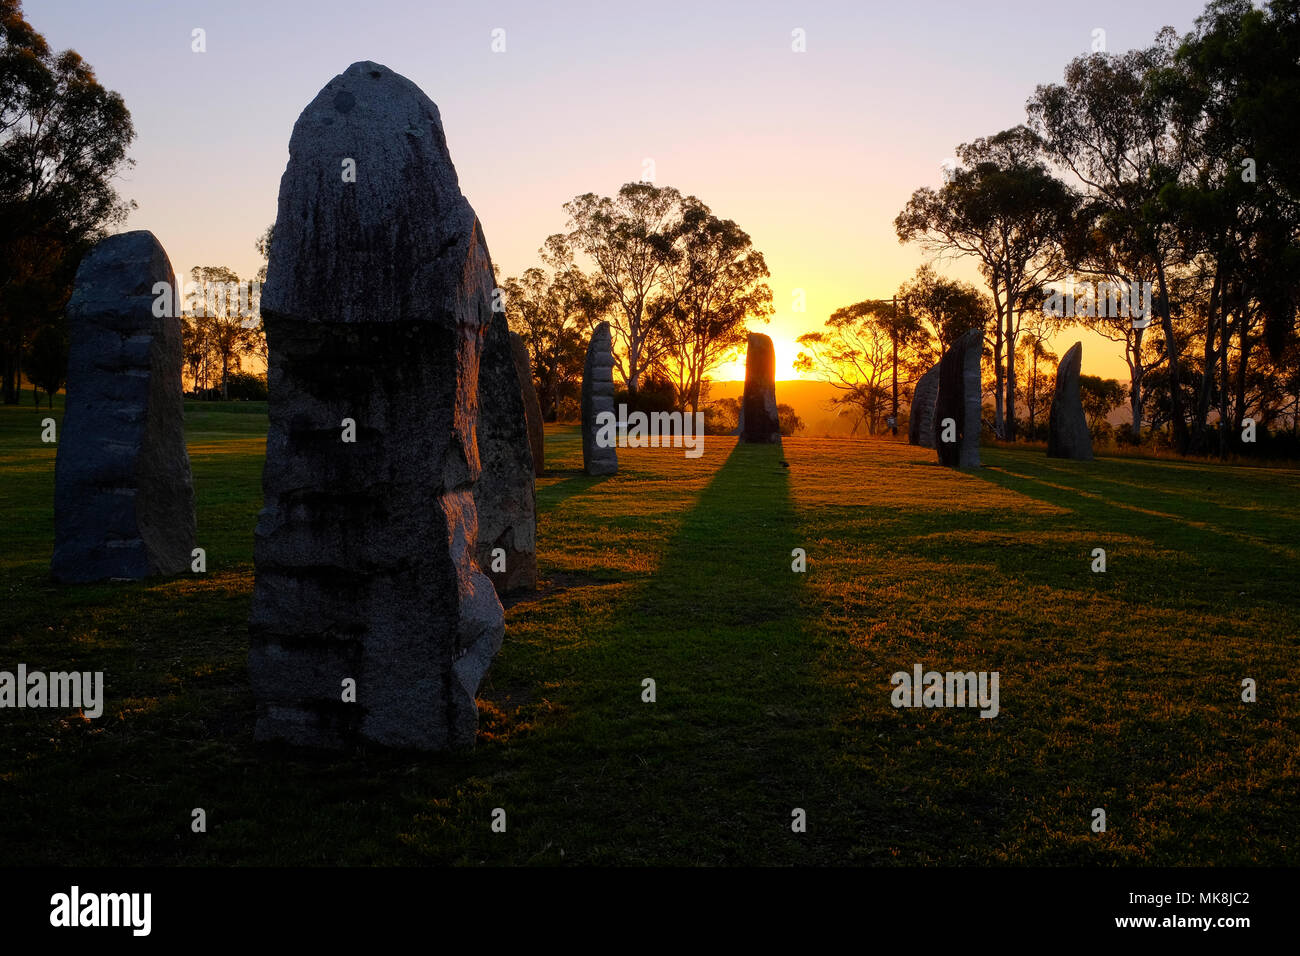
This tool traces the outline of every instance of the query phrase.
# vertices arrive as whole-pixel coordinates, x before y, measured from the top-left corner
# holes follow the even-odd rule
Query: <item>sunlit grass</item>
[[[586,478],[574,429],[548,426],[547,475],[538,481],[540,590],[507,608],[508,638],[481,691],[480,743],[472,753],[426,756],[375,751],[322,756],[253,745],[245,627],[252,586],[252,533],[259,507],[266,406],[190,403],[186,417],[207,575],[61,588],[48,581],[54,448],[39,443],[40,410],[0,408],[0,589],[4,602],[0,668],[104,670],[107,702],[100,720],[51,711],[0,711],[0,863],[517,864],[540,863],[1002,863],[1073,864],[1296,863],[1294,834],[1300,830],[1297,689],[1296,472],[1131,458],[1065,463],[1026,449],[987,448],[978,474],[940,470],[926,451],[895,443],[789,439],[781,449],[710,437],[699,460],[674,449],[621,449],[618,476]],[[889,676],[916,663],[935,670],[999,670],[1001,714],[988,721],[972,710],[894,710]],[[1241,678],[1257,679],[1259,703],[1240,702]],[[490,831],[492,808],[508,810],[508,833]],[[192,808],[207,810],[208,833],[190,832]],[[791,833],[792,808],[808,811],[808,833]],[[1108,832],[1090,832],[1092,808],[1106,808]],[[807,550],[808,573],[791,572],[792,548]],[[1096,547],[1107,550],[1106,574],[1089,570]],[[657,702],[642,703],[643,679],[656,681]]]

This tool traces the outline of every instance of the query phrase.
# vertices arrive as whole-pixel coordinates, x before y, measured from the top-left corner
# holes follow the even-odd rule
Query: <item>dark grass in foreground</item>
[[[105,670],[108,705],[98,721],[53,712],[0,710],[0,863],[1103,863],[1295,863],[1300,822],[1296,668],[1300,615],[1295,472],[1129,459],[1065,464],[1023,450],[985,449],[988,466],[976,475],[943,472],[924,451],[881,441],[788,440],[783,453],[712,438],[698,461],[671,449],[620,450],[622,472],[606,479],[585,478],[575,431],[548,433],[548,475],[538,482],[541,593],[509,607],[507,641],[481,693],[481,740],[473,753],[427,756],[366,752],[331,758],[253,745],[245,628],[265,426],[264,407],[189,405],[189,438],[208,573],[140,584],[57,587],[48,582],[54,447],[39,444],[41,410],[0,408],[0,583],[4,604],[0,668]],[[989,721],[973,710],[894,710],[888,676],[919,662],[927,668],[1001,671],[1001,715]],[[1240,679],[1259,681],[1259,703],[1240,702]],[[793,547],[808,549],[808,574],[790,572]],[[1092,548],[1106,548],[1109,571],[1090,573]],[[807,810],[808,833],[791,833],[792,808]],[[1090,832],[1091,810],[1106,808],[1108,832]],[[208,833],[190,832],[191,810],[206,810]],[[490,831],[492,808],[507,810],[507,833]],[[641,702],[645,677],[656,680],[658,703]]]

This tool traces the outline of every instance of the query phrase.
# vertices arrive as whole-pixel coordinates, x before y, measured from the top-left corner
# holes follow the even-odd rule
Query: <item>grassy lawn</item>
[[[107,702],[99,720],[47,710],[0,710],[0,864],[725,864],[1294,864],[1300,861],[1300,730],[1297,472],[1129,458],[1070,464],[1027,450],[988,448],[979,474],[942,471],[926,451],[886,441],[787,440],[783,450],[710,437],[699,460],[672,449],[621,450],[618,476],[585,478],[576,430],[547,428],[547,476],[538,480],[540,592],[508,607],[506,642],[481,692],[480,742],[473,752],[432,756],[365,751],[330,757],[253,744],[246,629],[266,418],[264,404],[188,405],[187,427],[207,573],[141,583],[64,587],[50,583],[54,446],[40,443],[41,418],[62,413],[0,407],[1,670],[103,670]],[[990,721],[971,709],[894,709],[889,675],[919,663],[926,669],[1000,672],[1000,714]],[[792,548],[807,550],[808,573],[791,572]],[[1241,702],[1242,678],[1258,682],[1258,703]],[[791,832],[792,809],[807,811],[807,833]],[[192,809],[206,810],[207,833],[191,832]],[[1091,572],[1093,548],[1106,549],[1107,572]],[[1107,832],[1091,832],[1094,807],[1106,809]],[[490,830],[495,807],[507,810],[507,832]],[[657,702],[642,702],[643,679],[655,680]]]

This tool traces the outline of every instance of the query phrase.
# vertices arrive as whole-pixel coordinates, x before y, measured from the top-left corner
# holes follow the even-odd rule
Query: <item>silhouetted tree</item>
[[[54,394],[65,384],[69,346],[66,322],[60,315],[42,324],[33,337],[31,345],[26,356],[27,375],[36,390],[46,391],[51,409]]]
[[[1036,135],[1022,125],[958,147],[961,164],[939,190],[924,188],[916,190],[894,223],[900,242],[919,241],[933,252],[975,257],[991,291],[998,320],[994,330],[995,426],[1001,438],[1012,441],[1015,436],[1015,348],[1025,308],[1041,309],[1041,303],[1029,302],[1026,295],[1065,270],[1059,245],[1074,211],[1075,197],[1066,185],[1051,175],[1041,157],[1041,145]]]
[[[1065,69],[1064,83],[1039,86],[1028,104],[1030,125],[1040,137],[1048,154],[1082,183],[1086,194],[1085,217],[1099,230],[1112,253],[1108,258],[1128,280],[1155,282],[1153,308],[1163,327],[1166,342],[1177,342],[1170,303],[1170,271],[1181,255],[1166,190],[1175,186],[1184,167],[1176,139],[1171,136],[1172,99],[1156,78],[1172,64],[1174,32],[1166,27],[1151,47],[1120,55],[1100,52],[1076,58]],[[1180,387],[1180,353],[1176,347],[1165,355],[1173,388],[1172,425],[1175,447],[1183,452],[1187,445],[1187,425]]]
[[[1123,403],[1126,392],[1125,386],[1119,381],[1090,375],[1081,374],[1079,378],[1081,403],[1090,428],[1095,434],[1106,420],[1108,415]]]
[[[707,375],[747,342],[747,322],[754,318],[765,322],[772,312],[771,291],[764,281],[769,274],[762,254],[752,248],[751,238],[733,221],[717,219],[704,204],[692,198],[683,201],[684,213],[678,241],[682,255],[674,271],[676,289],[670,294],[677,304],[664,313],[670,347],[663,360],[672,375],[683,411],[697,412],[700,404],[700,388]]]
[[[112,225],[122,222],[133,203],[122,202],[112,184],[113,178],[131,163],[125,153],[134,136],[130,115],[120,95],[101,87],[91,68],[72,50],[54,54],[43,37],[24,20],[19,0],[0,0],[0,381],[5,404],[16,404],[22,355],[35,331],[61,312],[69,296],[75,270],[86,250]]]
[[[523,337],[530,353],[535,384],[544,417],[552,421],[559,417],[561,404],[566,399],[576,398],[580,390],[587,342],[591,329],[609,313],[610,299],[602,284],[595,281],[575,265],[572,247],[566,234],[549,236],[540,251],[544,267],[531,267],[520,276],[507,278],[503,284],[507,317],[511,328]]]
[[[563,206],[570,217],[570,241],[595,264],[595,275],[613,302],[609,317],[616,342],[615,363],[634,401],[642,373],[658,364],[672,346],[664,316],[676,308],[686,283],[674,281],[674,272],[683,257],[680,247],[684,199],[676,189],[641,182],[625,184],[614,198],[589,193],[578,196]]]
[[[825,322],[825,331],[806,333],[796,340],[802,348],[794,364],[795,370],[816,375],[841,393],[831,399],[831,407],[849,407],[859,412],[870,434],[875,434],[892,406],[892,387],[896,344],[909,382],[925,362],[917,357],[928,349],[928,334],[917,319],[886,300],[862,302],[836,310]]]
[[[228,399],[228,374],[240,370],[242,357],[257,353],[261,335],[249,292],[249,285],[243,282],[233,270],[223,266],[193,267],[190,274],[197,287],[192,298],[188,320],[203,331],[190,338],[191,349],[201,344],[208,350],[214,370],[219,374],[219,384],[222,400]]]

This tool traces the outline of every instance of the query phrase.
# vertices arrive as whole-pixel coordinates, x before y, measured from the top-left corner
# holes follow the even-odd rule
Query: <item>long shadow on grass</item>
[[[1160,510],[1178,506],[1167,499],[1153,507],[1140,488],[1118,489],[1101,475],[1089,474],[1086,469],[1099,467],[1081,462],[1073,473],[1055,466],[1048,475],[1025,473],[1035,469],[1033,462],[1013,458],[1010,462],[1001,461],[972,473],[984,480],[1009,490],[1071,510],[1084,519],[1096,517],[1098,527],[1113,527],[1117,524],[1128,533],[1147,537],[1157,543],[1179,542],[1220,555],[1237,554],[1250,564],[1267,567],[1289,559],[1293,554],[1292,549],[1259,539],[1250,533],[1256,528],[1226,527],[1207,521],[1202,514],[1190,515],[1190,505],[1182,505],[1178,514]]]
[[[1226,534],[1254,537],[1262,544],[1293,540],[1300,531],[1300,521],[1277,506],[1292,499],[1300,488],[1300,482],[1284,471],[1221,465],[1208,467],[1186,462],[1160,462],[1137,459],[1102,458],[1092,464],[1017,454],[1012,469],[995,460],[990,467],[1025,479],[1024,471],[1033,471],[1033,479],[1049,485],[1057,481],[1158,517],[1175,515],[1180,519],[1203,525]]]
[[[590,655],[584,705],[571,730],[585,758],[602,762],[597,773],[587,773],[580,801],[604,816],[603,832],[619,834],[618,844],[589,846],[587,862],[768,863],[806,860],[805,844],[791,830],[791,810],[799,805],[811,766],[806,746],[808,726],[821,719],[803,620],[801,574],[793,573],[791,551],[801,544],[780,447],[738,444],[684,519],[651,580],[626,597]],[[654,680],[655,703],[647,702],[646,679]]]
[[[609,476],[588,476],[582,470],[559,469],[548,469],[547,476],[566,474],[571,476],[544,487],[538,487],[536,494],[536,505],[539,512],[552,510],[568,498],[585,493],[607,480]]]

